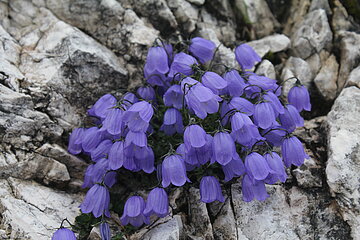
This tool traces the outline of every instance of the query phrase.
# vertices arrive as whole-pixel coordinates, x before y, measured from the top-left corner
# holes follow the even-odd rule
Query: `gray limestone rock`
[[[316,52],[320,52],[321,49],[327,48],[331,45],[332,41],[332,32],[330,28],[325,10],[319,9],[320,10],[315,10],[307,14],[304,19],[299,25],[295,32],[291,35],[292,49],[294,55],[305,59],[311,55]]]
[[[282,34],[275,34],[263,38],[261,39],[249,42],[247,44],[254,48],[254,49],[260,57],[264,57],[267,53],[272,52],[270,53],[275,53],[287,50],[290,46],[290,39],[286,36]]]
[[[316,76],[314,80],[314,82],[320,93],[324,98],[325,99],[329,101],[334,100],[337,94],[337,85],[338,73],[339,65],[336,60],[336,57],[332,54],[326,61],[320,70],[320,71]]]
[[[359,88],[360,88],[360,66],[359,66],[351,71],[346,83],[346,86],[355,86]]]
[[[266,60],[263,60],[257,68],[255,73],[259,75],[262,75],[272,79],[276,79],[276,75],[275,68],[271,62],[265,59]]]
[[[351,227],[352,236],[355,240],[360,234],[360,195],[359,184],[360,178],[359,174],[360,170],[360,130],[359,126],[360,108],[360,89],[355,87],[350,87],[344,89],[336,100],[331,111],[328,115],[327,121],[328,129],[327,137],[328,143],[328,159],[326,169],[327,182],[333,195],[338,203],[342,214]]]

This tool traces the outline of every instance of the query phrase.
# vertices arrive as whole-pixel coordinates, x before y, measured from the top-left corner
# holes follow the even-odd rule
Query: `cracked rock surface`
[[[85,160],[68,153],[66,149],[68,136],[72,129],[87,124],[86,111],[102,94],[109,93],[119,96],[128,89],[133,89],[143,81],[142,70],[147,51],[157,37],[175,41],[198,35],[211,40],[220,45],[215,59],[235,68],[234,47],[242,41],[248,42],[264,59],[254,70],[260,74],[283,81],[292,77],[300,79],[310,92],[313,111],[305,114],[305,127],[295,130],[310,157],[303,166],[289,169],[287,183],[266,186],[270,196],[266,201],[246,203],[242,200],[241,184],[236,181],[224,188],[225,202],[208,204],[199,201],[199,189],[194,187],[172,191],[170,195],[172,215],[156,221],[152,225],[138,229],[126,239],[275,239],[360,239],[360,88],[360,28],[355,16],[339,0],[295,0],[289,1],[269,0],[34,0],[1,0],[0,5],[0,239],[49,239],[64,217],[72,222],[80,213],[78,208],[85,194],[81,187],[84,172],[88,164]],[[99,230],[95,226],[89,239],[99,239]],[[285,96],[295,80],[284,83]],[[118,193],[124,194],[125,190],[120,187]],[[113,219],[119,221],[115,213]]]

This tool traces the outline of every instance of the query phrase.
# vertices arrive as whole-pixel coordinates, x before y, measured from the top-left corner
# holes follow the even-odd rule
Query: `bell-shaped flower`
[[[279,119],[281,123],[281,126],[287,130],[289,132],[293,132],[297,127],[301,127],[304,126],[304,120],[300,115],[298,111],[293,105],[289,104],[285,107],[284,113],[279,115]]]
[[[210,134],[206,134],[205,140],[206,142],[204,146],[197,148],[191,147],[187,148],[186,149],[185,144],[183,144],[185,148],[184,152],[185,156],[184,161],[185,159],[185,164],[188,164],[194,166],[199,166],[204,164],[211,160],[212,156],[212,144],[213,138]]]
[[[242,182],[242,189],[243,199],[245,202],[249,202],[253,200],[254,198],[260,201],[263,201],[270,196],[267,193],[265,185],[263,181],[258,181],[247,174],[243,177]]]
[[[115,106],[117,101],[115,97],[110,94],[106,94],[97,100],[97,101],[93,106],[92,108],[88,110],[88,114],[91,116],[93,116],[103,119],[106,117],[108,109],[109,110]]]
[[[216,161],[217,162],[223,166],[227,164],[232,160],[234,155],[236,152],[235,143],[233,139],[229,133],[225,132],[219,132],[214,135],[214,136],[212,144],[212,149],[213,153],[212,162]]]
[[[109,134],[114,135],[120,135],[123,130],[124,125],[122,119],[122,118],[124,111],[118,108],[112,108],[110,109],[109,109],[107,114],[102,124],[101,131],[106,130]]]
[[[244,90],[244,89],[247,85],[244,80],[240,75],[237,70],[233,70],[226,72],[223,77],[227,82],[227,87],[226,89],[229,95],[235,97],[239,97],[243,94]]]
[[[187,77],[187,78],[183,79],[181,83],[181,89],[185,90],[185,97],[186,103],[190,110],[194,111],[197,116],[202,119],[206,118],[207,114],[216,113],[219,107],[219,102],[223,100],[218,96],[213,93],[210,89],[204,86],[199,82],[191,78]]]
[[[226,182],[230,181],[233,177],[238,177],[244,174],[245,172],[245,167],[243,162],[237,153],[235,153],[232,160],[227,164],[223,166],[222,167],[225,177],[224,181]]]
[[[123,116],[123,120],[127,125],[131,131],[136,132],[144,132],[148,129],[149,123],[152,117],[154,112],[152,106],[152,105],[145,101],[141,101],[132,105],[128,110],[124,112]]]
[[[122,103],[122,105],[125,109],[129,109],[131,106],[137,102],[138,102],[138,99],[135,94],[131,93],[132,92],[127,92],[127,93],[123,95],[121,99]]]
[[[268,128],[275,124],[276,124],[276,116],[271,104],[272,103],[266,102],[261,102],[255,105],[254,119],[254,123],[261,128],[264,129]]]
[[[180,110],[182,108],[183,102],[183,95],[184,95],[180,85],[175,85],[177,84],[173,85],[165,92],[165,93],[163,97],[164,103],[165,106],[172,107],[176,108]]]
[[[220,76],[216,73],[212,72],[205,72],[201,78],[201,81],[203,85],[211,90],[214,94],[219,95],[220,92],[227,87],[227,81],[225,80]]]
[[[83,202],[80,206],[81,211],[84,213],[88,213],[92,212],[95,218],[96,217],[97,218],[105,214],[105,216],[110,217],[109,209],[110,199],[110,195],[108,189],[104,186],[97,184],[96,184],[91,187],[87,193]]]
[[[233,97],[229,103],[229,108],[231,109],[235,109],[249,116],[253,115],[254,113],[254,104],[253,104],[246,99],[241,97]]]
[[[184,185],[186,181],[191,181],[187,178],[186,174],[186,170],[183,158],[179,155],[172,155],[165,157],[165,158],[162,164],[162,185],[164,188],[169,186],[171,182],[174,186],[182,186]]]
[[[145,147],[140,148],[136,151],[134,151],[134,160],[137,167],[147,173],[152,173],[155,169],[154,164],[155,156],[154,158],[154,153],[151,147],[147,146]]]
[[[124,153],[124,141],[115,141],[117,142],[113,143],[110,149],[108,156],[109,164],[109,168],[112,170],[116,170],[122,167],[125,158]]]
[[[284,166],[284,164],[280,156],[275,152],[270,152],[272,153],[266,153],[264,156],[264,157],[270,168],[270,174],[275,176],[272,177],[275,178],[281,181],[281,182],[285,182],[287,178],[287,175]]]
[[[158,216],[159,217],[164,217],[168,215],[169,213],[169,209],[168,196],[166,192],[163,188],[154,188],[149,194],[147,199],[146,206],[144,210],[144,215],[149,217],[150,216],[154,214]]]
[[[100,131],[100,129],[96,127],[92,127],[87,129],[86,129],[83,134],[82,147],[85,153],[91,153],[100,143],[104,139],[106,131]]]
[[[84,135],[85,129],[83,128],[75,128],[71,134],[70,135],[69,139],[68,150],[70,153],[75,155],[81,153],[82,149],[83,133]]]
[[[151,74],[155,73],[166,74],[169,70],[168,56],[166,50],[162,47],[158,46],[156,47],[152,47],[149,49],[146,61],[144,68],[146,68],[150,73]]]
[[[264,94],[263,99],[269,102],[270,102],[271,106],[272,106],[274,111],[277,117],[279,114],[283,114],[285,110],[284,111],[284,107],[281,103],[279,99],[273,92],[269,91]]]
[[[82,186],[82,188],[92,187],[94,184],[102,182],[104,180],[105,185],[108,187],[112,187],[116,182],[116,172],[108,172],[109,168],[109,160],[105,158],[102,158],[96,162],[96,164],[89,165],[86,171],[85,170],[84,182]]]
[[[206,203],[210,203],[215,201],[224,202],[224,196],[223,196],[220,184],[217,179],[213,176],[203,176],[200,182],[200,191],[201,201]]]
[[[270,172],[270,168],[265,158],[258,153],[254,152],[253,152],[246,156],[245,160],[245,164],[246,172],[256,180],[263,180],[267,177]]]
[[[242,44],[235,48],[235,56],[237,61],[243,70],[249,69],[253,68],[256,63],[261,61],[261,60],[260,56],[256,53],[252,47],[246,44]]]
[[[105,140],[104,140],[92,151],[91,152],[91,157],[92,161],[96,162],[102,158],[105,158],[109,152],[112,145],[113,144],[111,140],[107,139]]]
[[[286,131],[283,127],[278,124],[274,124],[273,126],[267,129],[262,130],[262,134],[265,138],[267,142],[274,146],[281,146],[283,141],[283,139],[287,132]]]
[[[194,148],[198,148],[203,147],[206,143],[206,133],[203,128],[202,128],[198,125],[194,124],[187,127],[186,128],[184,134],[184,141],[185,145],[188,149],[192,147]]]
[[[198,63],[196,59],[190,55],[186,54],[187,53],[180,52],[174,56],[174,59],[171,65],[169,74],[168,75],[169,77],[173,77],[179,73],[181,73],[187,76],[189,76],[193,74],[194,73],[193,68],[192,66],[195,64],[197,65]]]
[[[146,147],[147,145],[147,137],[145,133],[143,132],[137,132],[129,131],[126,136],[125,139],[125,146],[126,148],[132,144],[139,147]]]
[[[215,43],[212,42],[212,41],[199,37],[194,37],[196,38],[192,38],[191,41],[189,48],[189,52],[198,59],[199,59],[200,62],[204,64],[208,62],[213,58],[216,47]]]
[[[249,86],[244,90],[248,98],[253,98],[251,99],[258,97],[262,91],[275,91],[280,86],[276,84],[276,80],[263,76],[260,76],[256,74],[251,72],[247,72],[248,76],[248,82]]]
[[[168,109],[167,109],[164,115],[163,123],[160,128],[160,130],[164,131],[166,135],[172,135],[177,132],[177,133],[182,134],[184,130],[184,128],[182,116],[178,109],[172,108]]]
[[[111,234],[109,226],[110,225],[106,222],[102,222],[99,226],[100,233],[101,237],[102,240],[111,240]]]
[[[299,112],[303,110],[309,111],[311,110],[311,106],[309,93],[305,86],[295,86],[291,88],[288,94],[288,102],[294,106],[296,107],[296,108]]]
[[[133,196],[129,198],[128,198],[125,204],[123,214],[121,218],[120,219],[122,224],[125,225],[129,224],[129,223],[135,227],[139,227],[144,224],[142,223],[149,224],[150,224],[150,219],[143,214],[143,212],[145,208],[145,202],[143,198],[139,196]]]
[[[75,236],[74,232],[69,229],[65,228],[62,227],[55,232],[52,237],[52,240],[76,240],[76,236]]]
[[[291,165],[292,164],[296,166],[300,166],[304,163],[304,159],[309,157],[305,152],[302,144],[298,138],[294,136],[290,137],[285,137],[282,144],[281,149],[283,159],[286,167],[290,167]]]
[[[232,131],[238,131],[242,129],[245,125],[253,125],[253,123],[249,117],[245,114],[240,112],[235,112],[231,117],[231,127]]]
[[[262,137],[259,132],[258,127],[252,124],[245,124],[241,129],[237,130],[231,132],[231,135],[236,142],[244,146],[249,148],[253,146],[256,142],[260,140],[262,140],[266,139]]]
[[[156,99],[156,96],[154,88],[150,86],[144,86],[137,89],[137,94],[143,99],[147,101],[152,101],[153,103]]]

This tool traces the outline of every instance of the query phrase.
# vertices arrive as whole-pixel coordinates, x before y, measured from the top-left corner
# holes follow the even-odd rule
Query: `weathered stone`
[[[286,80],[295,77],[299,79],[303,85],[309,89],[310,89],[311,85],[312,82],[314,77],[308,63],[302,59],[300,58],[294,57],[290,57],[287,61],[282,71],[281,76],[282,81],[286,81],[283,85],[282,91],[284,96],[288,96],[287,95],[289,91],[296,81],[296,79]]]
[[[238,239],[237,232],[236,221],[235,223],[234,213],[232,209],[231,202],[231,198],[227,198],[215,220],[213,224],[214,238],[216,239],[223,240],[221,239],[228,240],[234,240]]]
[[[189,197],[188,201],[189,207],[189,215],[191,219],[191,229],[189,229],[190,233],[189,235],[192,235],[196,237],[200,237],[202,239],[212,239],[214,238],[213,233],[213,231],[209,215],[207,210],[206,203],[202,202],[200,199],[200,190],[192,187],[189,190]]]
[[[337,94],[337,87],[338,71],[339,65],[336,60],[336,57],[332,54],[326,61],[317,75],[314,80],[314,82],[320,93],[324,98],[325,99],[329,101],[334,100]]]
[[[276,79],[276,75],[275,68],[271,62],[265,59],[266,60],[263,60],[257,68],[256,70],[256,74],[265,76],[272,79]]]
[[[331,111],[328,115],[327,121],[328,127],[328,159],[326,169],[327,182],[333,195],[339,204],[342,214],[351,227],[351,232],[354,239],[360,236],[360,196],[359,183],[360,179],[359,175],[360,167],[360,129],[358,126],[360,115],[360,89],[354,87],[350,87],[344,89],[336,100]]]
[[[306,188],[318,188],[323,186],[322,179],[324,174],[323,173],[323,168],[322,166],[314,157],[309,151],[306,151],[309,156],[310,156],[307,160],[306,158],[303,165],[293,170],[292,172],[295,177],[299,187]]]
[[[55,229],[59,226],[62,219],[67,218],[72,222],[78,214],[78,207],[80,203],[75,199],[80,199],[80,195],[72,195],[54,190],[40,185],[31,181],[26,181],[10,178],[8,181],[11,191],[4,197],[0,199],[0,209],[2,213],[2,218],[1,223],[9,233],[11,239],[50,239]]]
[[[297,29],[300,25],[300,24],[303,20],[305,15],[306,15],[311,4],[311,0],[294,0],[290,3],[291,5],[287,8],[289,12],[288,16],[292,16],[287,18],[287,22],[284,24],[284,28],[283,33],[287,35],[287,36],[291,36]]]
[[[332,33],[328,21],[325,10],[321,9],[310,12],[307,14],[296,31],[292,34],[291,38],[292,46],[292,50],[295,55],[304,59],[308,57],[314,53],[330,46],[332,41]]]
[[[320,9],[324,9],[325,10],[327,15],[330,15],[331,14],[331,10],[328,0],[314,0],[312,1],[311,2],[311,6],[310,4],[309,12]]]
[[[252,38],[260,38],[268,35],[273,33],[274,29],[278,24],[277,20],[273,16],[265,0],[257,0],[253,1],[247,0],[235,0],[235,6],[236,10],[241,15],[239,16],[243,21],[243,22],[252,26],[254,32]]]
[[[182,216],[176,215],[169,220],[164,223],[157,225],[142,236],[141,239],[146,240],[154,239],[173,240],[178,240],[183,238],[183,225],[181,217]]]
[[[331,22],[332,28],[334,31],[335,37],[336,39],[340,36],[339,35],[340,32],[350,30],[350,29],[352,26],[352,24],[349,19],[349,16],[346,10],[339,0],[334,0],[332,1],[334,6],[333,9],[333,14],[332,20]]]
[[[189,2],[196,5],[200,6],[204,4],[205,2],[205,0],[186,0]]]
[[[254,49],[258,54],[261,57],[265,56],[267,53],[272,52],[270,53],[275,53],[287,50],[289,48],[290,44],[290,39],[284,35],[282,34],[275,34],[263,38],[261,39],[249,42],[247,44],[254,48]]]
[[[347,80],[346,85],[347,86],[355,86],[359,88],[360,88],[360,66],[358,66],[358,67],[352,70]]]
[[[341,55],[340,56],[340,64],[338,84],[338,92],[340,92],[344,86],[351,70],[357,66],[360,60],[360,34],[357,34],[353,32],[348,32],[344,32],[340,34],[341,39],[340,46]]]
[[[186,32],[191,33],[195,30],[199,12],[197,8],[188,2],[184,0],[168,0],[168,5],[173,12],[175,16],[177,21]]]

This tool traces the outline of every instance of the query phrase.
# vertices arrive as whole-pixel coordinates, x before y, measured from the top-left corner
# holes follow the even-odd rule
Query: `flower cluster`
[[[253,49],[245,43],[235,48],[235,55],[240,69],[225,68],[222,73],[212,71],[214,57],[217,49],[215,43],[197,36],[191,40],[185,49],[174,49],[172,45],[158,42],[149,49],[144,70],[146,84],[133,93],[127,91],[119,100],[109,94],[102,96],[87,113],[95,119],[93,128],[76,128],[70,135],[68,151],[73,154],[87,154],[93,162],[86,170],[83,188],[90,188],[81,207],[83,213],[91,213],[96,217],[109,217],[110,189],[117,181],[118,170],[122,168],[135,172],[142,171],[148,174],[155,172],[161,183],[152,189],[145,200],[140,196],[134,195],[129,197],[125,204],[121,222],[138,227],[144,223],[149,224],[151,214],[162,218],[169,213],[167,193],[172,186],[180,187],[187,183],[200,184],[201,201],[209,203],[217,200],[223,202],[224,198],[219,180],[226,182],[241,177],[243,200],[247,202],[256,199],[262,201],[268,197],[265,184],[273,184],[278,181],[285,182],[287,178],[285,167],[300,166],[307,156],[300,141],[292,132],[305,123],[299,112],[305,110],[309,111],[311,107],[307,89],[298,82],[290,91],[287,98],[281,95],[281,87],[276,80],[255,74],[251,70],[261,59]],[[167,141],[157,141],[163,137],[167,137]],[[191,174],[200,169],[201,174]],[[281,149],[281,156],[274,150]],[[164,148],[167,152],[164,157]]]

